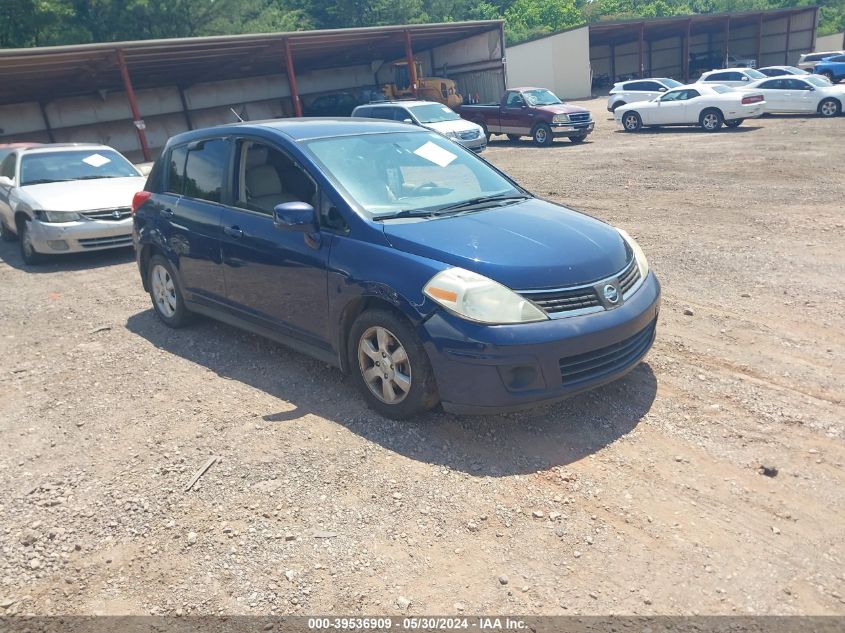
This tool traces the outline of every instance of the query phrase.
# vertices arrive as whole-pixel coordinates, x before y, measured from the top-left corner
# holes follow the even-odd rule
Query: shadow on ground
[[[134,251],[132,247],[51,256],[47,256],[43,262],[37,265],[28,265],[23,262],[20,252],[18,242],[0,242],[0,260],[12,267],[30,273],[51,273],[91,269],[127,263],[134,259]]]
[[[359,436],[409,458],[478,476],[503,476],[532,473],[572,463],[598,451],[632,431],[650,408],[656,394],[656,379],[649,365],[644,363],[617,382],[559,403],[525,412],[492,416],[455,416],[442,412],[431,412],[411,421],[399,422],[386,419],[368,409],[350,379],[343,377],[340,371],[260,337],[208,319],[200,319],[186,329],[172,330],[163,325],[151,309],[131,316],[126,328],[159,348],[209,369],[226,379],[239,381],[284,401],[281,411],[258,412],[265,422],[282,425],[310,414],[341,424]],[[255,408],[245,401],[244,409]]]

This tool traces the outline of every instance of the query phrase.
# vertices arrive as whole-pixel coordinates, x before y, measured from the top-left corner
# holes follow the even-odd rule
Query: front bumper
[[[132,246],[132,218],[116,221],[87,220],[64,223],[48,223],[34,220],[30,223],[32,243],[37,252],[45,254],[57,254],[74,253]]]
[[[567,137],[583,135],[588,135],[594,130],[595,122],[591,120],[590,121],[573,123],[551,123],[550,125],[554,137]]]
[[[481,133],[478,138],[466,140],[458,138],[452,140],[477,153],[482,152],[487,146],[487,138]]]
[[[583,316],[554,319],[537,323],[495,326],[475,324],[442,311],[433,316],[421,326],[421,333],[436,379],[443,408],[451,413],[470,414],[501,413],[554,402],[618,379],[636,366],[647,353],[654,339],[654,328],[660,305],[660,284],[651,272],[637,292],[622,306],[613,310]]]

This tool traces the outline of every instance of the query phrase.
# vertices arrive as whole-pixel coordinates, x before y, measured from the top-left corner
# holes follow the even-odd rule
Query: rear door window
[[[187,146],[180,146],[172,149],[167,162],[167,181],[166,192],[178,195],[182,195],[184,191],[185,179],[185,165],[187,157]]]
[[[775,79],[777,80],[772,80],[764,82],[758,87],[762,89],[777,90],[783,89],[783,80],[779,79]]]
[[[223,201],[223,197],[226,187],[231,145],[227,139],[213,139],[203,142],[188,151],[185,172],[184,196],[219,203]]]
[[[734,73],[715,73],[708,76],[705,81],[711,82],[726,81],[731,81],[730,76]]]

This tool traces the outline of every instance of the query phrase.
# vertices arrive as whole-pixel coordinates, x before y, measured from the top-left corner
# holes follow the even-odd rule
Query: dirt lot
[[[551,149],[494,140],[485,156],[535,192],[619,225],[638,238],[664,285],[657,343],[645,363],[620,382],[556,406],[518,414],[473,418],[434,413],[412,423],[395,423],[373,415],[339,372],[260,338],[205,320],[184,331],[169,331],[155,319],[130,253],[73,257],[25,271],[14,245],[0,245],[0,433],[0,613],[275,613],[498,613],[845,614],[845,285],[845,176],[845,119],[767,118],[715,136],[690,129],[623,134],[598,100],[589,102],[599,127],[583,146],[560,141]],[[220,457],[191,492],[183,492],[193,473],[213,455]],[[761,464],[777,470],[776,477],[760,473]]]

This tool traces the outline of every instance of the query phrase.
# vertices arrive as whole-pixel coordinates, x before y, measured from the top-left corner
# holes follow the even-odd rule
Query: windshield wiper
[[[417,217],[433,217],[433,214],[431,210],[416,210],[406,209],[394,213],[375,216],[373,219],[378,221],[402,218]]]
[[[499,203],[512,202],[529,199],[531,196],[524,194],[498,194],[478,197],[462,202],[445,206],[438,209],[434,212],[435,216],[445,215],[450,213],[493,206],[500,206]]]

